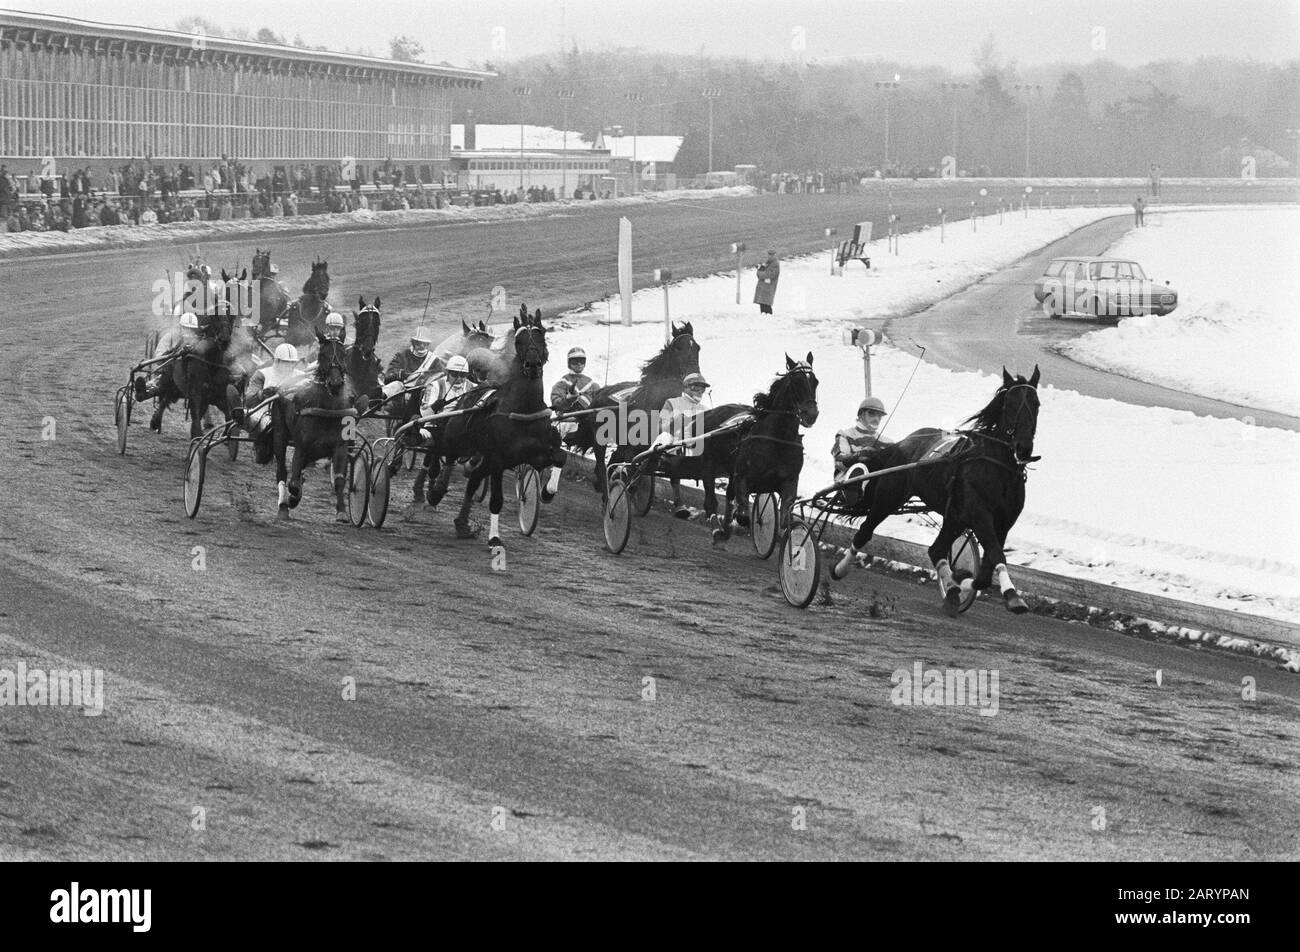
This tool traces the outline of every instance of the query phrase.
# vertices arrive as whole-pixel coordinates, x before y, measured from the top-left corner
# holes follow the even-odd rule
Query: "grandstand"
[[[435,66],[175,32],[0,10],[0,161],[23,169],[53,160],[62,173],[64,164],[102,168],[138,157],[198,162],[230,155],[263,171],[275,163],[337,163],[351,156],[365,178],[367,164],[386,162],[410,169],[409,179],[440,180],[450,157],[451,98],[456,89],[476,89],[494,73],[444,66]]]

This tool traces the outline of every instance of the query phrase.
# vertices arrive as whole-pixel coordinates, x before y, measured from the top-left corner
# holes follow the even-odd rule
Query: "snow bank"
[[[1106,253],[1138,260],[1151,278],[1170,282],[1179,292],[1179,308],[1171,315],[1125,318],[1117,326],[1088,334],[1060,346],[1061,353],[1082,363],[1171,388],[1236,404],[1300,416],[1300,385],[1297,381],[1300,351],[1300,210],[1291,206],[1248,209],[1221,209],[1193,214],[1167,213],[1150,216],[1148,228],[1132,230]]]

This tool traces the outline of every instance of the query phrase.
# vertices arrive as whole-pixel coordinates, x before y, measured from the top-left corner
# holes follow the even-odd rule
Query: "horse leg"
[[[293,461],[290,469],[288,481],[288,508],[296,508],[301,501],[302,487],[302,476],[305,459],[305,451],[299,446],[294,446],[293,451]]]
[[[948,513],[944,518],[938,535],[927,551],[937,573],[940,593],[945,613],[954,618],[959,614],[963,586],[971,583],[967,579],[960,584],[954,579],[949,560],[952,545],[964,530],[964,526],[959,519]]]
[[[676,518],[683,519],[689,519],[690,515],[690,509],[683,504],[681,500],[681,481],[676,475],[670,476],[670,483],[673,501],[673,514]],[[708,491],[706,488],[706,498]]]
[[[459,512],[454,521],[457,538],[468,539],[476,537],[481,530],[481,526],[472,525],[469,518],[474,502],[474,496],[484,477],[484,467],[480,466],[472,470],[468,476],[464,498]],[[452,466],[448,465],[448,471]]]
[[[875,494],[867,517],[855,533],[845,554],[831,569],[830,574],[833,579],[841,581],[857,563],[857,557],[866,547],[878,525],[895,512],[906,500],[906,486],[904,482],[901,489],[895,489],[891,492],[882,492],[879,486]]]
[[[331,465],[336,502],[336,513],[335,522],[340,523],[350,522],[350,518],[346,510],[345,497],[345,492],[349,459],[349,445],[341,439],[335,446],[332,458]]]
[[[997,532],[992,515],[986,512],[982,512],[973,518],[971,527],[983,550],[980,576],[976,581],[977,588],[986,588],[991,581],[996,581],[1003,597],[1005,607],[1014,614],[1023,614],[1029,612],[1029,607],[1020,596],[1010,578],[1005,561],[1003,542],[1006,534]]]
[[[290,500],[290,495],[287,484],[287,439],[284,428],[274,414],[274,406],[271,426],[274,458],[275,456],[278,509],[278,518],[285,519],[289,518]]]
[[[606,470],[606,453],[605,446],[597,441],[594,450],[596,461],[593,479],[594,488],[603,495],[606,491],[606,482],[605,478]]]
[[[504,546],[499,534],[499,517],[503,507],[504,496],[503,489],[503,472],[499,467],[493,466],[489,476],[490,484],[489,510],[490,514],[490,524],[488,544],[494,555],[504,551]]]

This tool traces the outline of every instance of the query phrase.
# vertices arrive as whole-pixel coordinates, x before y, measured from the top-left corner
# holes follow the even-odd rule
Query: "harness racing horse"
[[[580,451],[594,451],[596,457],[595,488],[604,493],[606,486],[606,445],[598,436],[599,423],[610,418],[625,419],[632,425],[638,417],[648,425],[641,427],[628,425],[629,435],[635,435],[638,430],[644,430],[644,442],[638,441],[634,448],[644,449],[657,433],[659,413],[666,400],[681,395],[684,376],[699,372],[699,346],[693,336],[692,324],[688,322],[681,325],[671,324],[672,338],[661,351],[644,364],[640,381],[626,381],[596,389],[592,394],[590,409],[596,411],[579,417],[577,429],[566,438],[566,443]]]
[[[843,578],[880,523],[915,496],[943,518],[939,534],[927,552],[937,571],[946,614],[957,615],[965,581],[955,580],[949,561],[950,546],[968,529],[974,532],[984,554],[972,587],[983,592],[996,578],[1006,607],[1017,615],[1030,610],[1013,586],[1005,564],[1004,542],[1023,509],[1025,497],[1026,465],[1039,459],[1032,454],[1040,403],[1037,388],[1041,376],[1037,365],[1031,377],[1012,377],[1004,367],[1002,384],[988,404],[965,421],[974,425],[960,432],[962,442],[937,463],[888,474],[870,481],[863,503],[869,502],[868,517],[856,533],[844,558],[831,569],[832,578]],[[915,431],[897,443],[883,447],[873,456],[871,470],[919,462],[946,440],[943,431],[929,428]]]
[[[258,302],[258,314],[257,332],[260,337],[267,337],[275,331],[278,319],[282,315],[289,303],[289,296],[280,283],[275,279],[272,267],[270,250],[255,249],[253,260],[251,278],[257,286]]]
[[[317,334],[318,358],[313,379],[287,393],[281,394],[272,404],[271,415],[280,518],[288,518],[289,509],[296,507],[301,499],[302,474],[304,467],[321,459],[330,459],[336,499],[336,522],[349,522],[344,493],[350,443],[345,439],[346,419],[357,415],[346,384],[346,354],[343,342]],[[292,471],[285,465],[289,444],[294,448]]]
[[[326,301],[331,286],[326,261],[319,261],[311,265],[311,275],[303,285],[302,296],[287,305],[282,316],[288,321],[283,333],[285,341],[296,346],[308,346],[317,340],[324,328],[324,319],[329,310]]]
[[[200,337],[197,342],[182,348],[162,373],[157,395],[158,405],[150,421],[150,428],[161,433],[162,418],[166,409],[183,398],[190,421],[190,439],[200,436],[203,430],[203,422],[209,408],[216,407],[230,420],[228,389],[232,374],[227,362],[227,351],[231,342],[234,317],[222,300],[213,314],[199,316]]]
[[[756,394],[753,410],[755,420],[743,433],[737,443],[727,485],[726,511],[721,528],[721,538],[730,538],[732,512],[738,525],[747,526],[749,521],[749,494],[754,493],[776,493],[781,499],[779,531],[784,531],[788,525],[804,460],[804,450],[799,429],[813,427],[818,417],[817,390],[819,382],[812,368],[813,356],[810,351],[804,362],[796,362],[786,355],[787,372],[776,378],[766,394]],[[706,514],[712,514],[706,497]],[[720,533],[715,529],[715,540]]]
[[[364,297],[359,297],[360,310],[353,312],[354,343],[346,349],[346,375],[348,384],[354,396],[365,396],[370,400],[382,400],[381,381],[382,364],[375,350],[379,335],[381,320],[381,301],[378,296],[370,306],[366,304]]]
[[[443,420],[435,439],[430,475],[438,475],[434,468],[477,455],[483,459],[469,474],[465,495],[455,523],[458,537],[472,538],[478,533],[468,522],[475,494],[484,478],[490,480],[490,520],[489,545],[495,558],[505,552],[499,530],[499,517],[503,504],[502,480],[504,471],[527,463],[540,472],[554,466],[548,491],[553,495],[565,458],[558,431],[552,424],[541,374],[549,355],[540,310],[526,320],[514,319],[514,353],[508,378],[485,401],[483,389],[472,391],[456,401],[455,410],[474,408],[469,413]]]

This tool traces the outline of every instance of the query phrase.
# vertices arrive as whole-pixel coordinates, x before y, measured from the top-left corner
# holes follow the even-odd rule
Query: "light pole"
[[[957,164],[958,132],[958,105],[957,90],[969,89],[970,83],[944,82],[940,86],[945,90],[951,90],[953,94],[952,150],[954,164]]]
[[[1016,84],[1012,87],[1025,95],[1025,152],[1024,175],[1027,179],[1030,174],[1030,104],[1032,94],[1042,94],[1042,86],[1035,84]]]
[[[631,193],[635,194],[639,193],[639,181],[640,175],[637,160],[637,155],[639,115],[639,106],[633,105],[633,138],[632,173],[633,183]],[[637,92],[624,94],[627,100],[635,104],[642,102],[644,98],[642,93]]]
[[[524,130],[524,97],[532,95],[532,88],[528,86],[518,86],[513,89],[514,94],[519,98],[520,110],[520,190],[524,190],[524,170],[525,166],[524,151],[525,147]]]
[[[714,106],[714,100],[720,97],[722,91],[717,88],[710,88],[702,91],[702,95],[706,100],[708,104],[709,116],[708,161],[708,173],[714,170],[713,164]]]
[[[561,100],[563,109],[563,137],[562,160],[562,184],[559,197],[562,201],[567,198],[567,136],[569,103],[574,97],[574,91],[570,89],[559,89],[555,95]]]
[[[886,176],[889,164],[889,143],[891,91],[897,90],[901,84],[900,74],[895,74],[892,81],[878,81],[874,84],[877,90],[882,90],[886,91],[885,106],[884,160],[882,166],[882,177]]]

